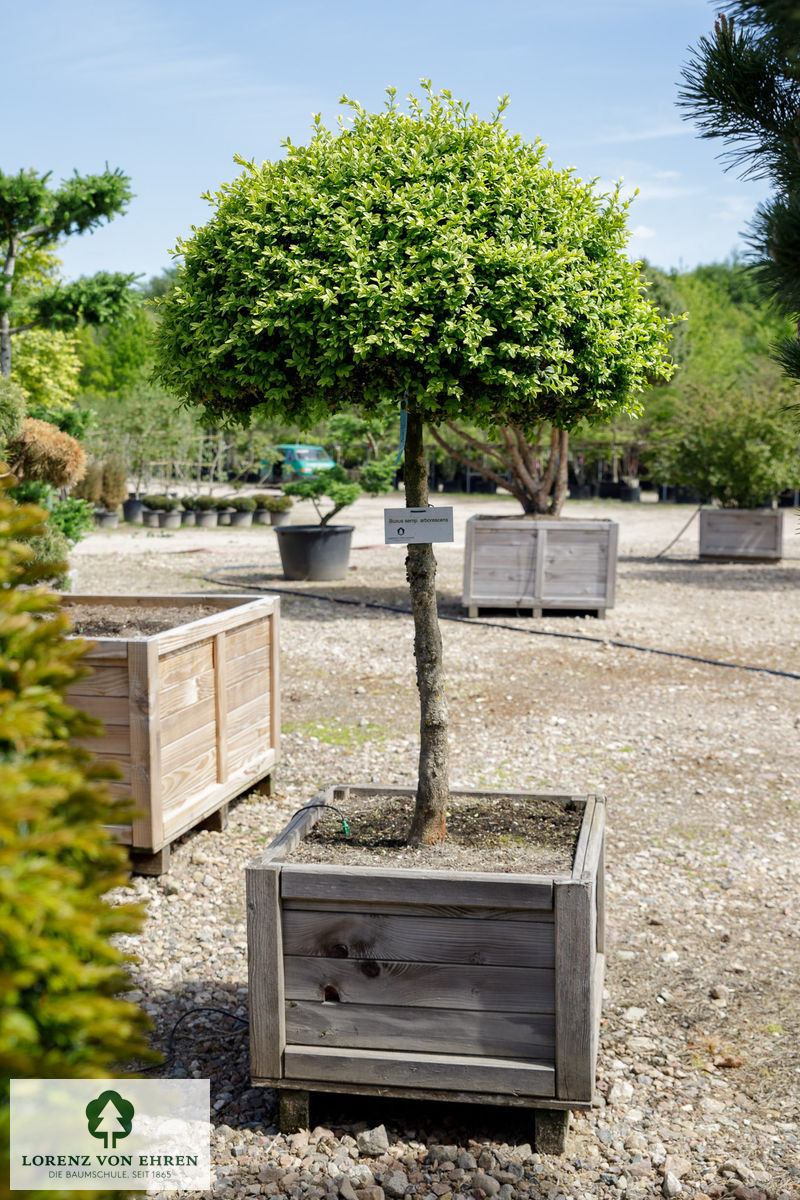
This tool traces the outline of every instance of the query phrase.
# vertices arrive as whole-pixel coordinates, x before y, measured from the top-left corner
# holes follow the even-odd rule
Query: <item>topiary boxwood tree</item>
[[[424,99],[410,97],[408,112],[399,108],[392,88],[384,111],[373,114],[345,97],[353,118],[331,132],[315,117],[312,139],[303,148],[286,141],[283,159],[258,165],[238,159],[244,174],[209,198],[215,210],[209,222],[177,246],[184,259],[175,288],[160,304],[156,369],[165,384],[214,423],[247,423],[254,412],[304,428],[335,411],[385,412],[406,398],[408,410],[405,470],[406,502],[415,508],[428,505],[423,427],[463,418],[483,429],[512,424],[531,429],[543,418],[566,430],[584,416],[599,420],[636,407],[634,395],[652,375],[670,371],[663,357],[667,323],[639,293],[639,269],[625,258],[627,205],[618,192],[600,197],[570,171],[553,169],[540,142],[526,143],[501,124],[506,99],[488,120],[479,119],[446,91],[437,94],[423,82]],[[406,562],[415,626],[415,651],[421,706],[420,772],[410,843],[432,843],[444,838],[448,791],[447,712],[435,594],[435,559],[430,545],[410,545]]]

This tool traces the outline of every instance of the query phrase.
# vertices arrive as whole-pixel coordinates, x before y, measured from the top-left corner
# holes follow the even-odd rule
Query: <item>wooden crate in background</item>
[[[700,512],[699,535],[699,555],[701,559],[768,561],[780,560],[783,553],[783,509],[739,509],[703,508]]]
[[[279,601],[277,597],[227,596],[196,594],[166,596],[74,595],[61,599],[67,615],[73,605],[140,609],[203,605],[218,610],[214,614],[144,638],[95,638],[85,660],[92,672],[68,691],[71,704],[103,721],[107,735],[81,742],[100,758],[119,764],[123,779],[111,784],[112,795],[133,798],[137,811],[132,824],[113,826],[114,835],[130,846],[135,870],[158,875],[168,868],[170,842],[197,825],[221,825],[228,802],[271,773],[278,759],[280,731],[279,674]]]
[[[481,608],[501,608],[532,611],[538,617],[544,609],[592,611],[601,618],[614,605],[617,557],[618,525],[614,521],[474,515],[466,522],[464,575],[462,602],[472,616],[478,616]]]

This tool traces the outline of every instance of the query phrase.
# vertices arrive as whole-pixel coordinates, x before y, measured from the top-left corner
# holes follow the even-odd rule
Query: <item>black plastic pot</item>
[[[123,503],[123,517],[126,522],[141,524],[143,523],[142,517],[143,507],[142,501],[132,494]]]
[[[341,579],[347,575],[353,526],[286,525],[275,529],[284,575],[286,579],[319,581]]]

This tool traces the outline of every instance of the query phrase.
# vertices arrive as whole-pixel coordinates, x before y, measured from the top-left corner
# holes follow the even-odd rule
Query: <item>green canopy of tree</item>
[[[283,159],[258,165],[238,159],[244,174],[209,198],[215,210],[210,221],[177,247],[185,258],[175,288],[158,304],[158,371],[165,386],[216,423],[246,423],[254,411],[306,426],[332,412],[357,406],[364,413],[389,410],[405,397],[409,406],[404,470],[407,504],[423,508],[428,502],[423,426],[462,418],[484,427],[512,424],[528,429],[544,418],[562,428],[636,408],[636,394],[652,375],[668,375],[666,322],[641,294],[638,268],[625,257],[627,206],[617,190],[606,196],[546,160],[544,147],[509,134],[501,121],[506,101],[485,121],[446,91],[436,94],[426,82],[422,101],[412,96],[403,112],[390,88],[385,110],[374,115],[346,97],[352,120],[332,133],[318,117],[308,146],[286,145]],[[410,841],[434,842],[443,838],[448,793],[447,714],[435,593],[435,561],[430,544],[408,547],[407,570],[416,632],[415,649],[422,714],[419,788]]]
[[[759,284],[777,301],[782,311],[796,321],[800,315],[800,157],[798,153],[800,98],[800,12],[796,4],[781,0],[738,0],[717,16],[712,36],[702,38],[682,71],[684,84],[678,99],[688,118],[696,122],[702,137],[720,139],[727,147],[721,156],[745,178],[770,180],[775,194],[757,210],[750,232],[750,244]],[[783,338],[777,350],[778,359],[792,380],[800,380],[800,344],[796,332]]]
[[[23,253],[49,250],[61,238],[90,231],[124,211],[131,197],[128,178],[119,171],[106,169],[102,174],[81,176],[76,174],[53,189],[49,184],[49,175],[26,169],[12,176],[0,172],[0,252],[3,262],[0,296],[0,371],[8,377],[11,369],[13,335],[38,327],[60,330],[71,330],[81,322],[100,323],[109,321],[128,307],[134,275],[103,272],[66,283],[55,282],[49,287],[22,290],[15,296],[15,277],[18,260]]]

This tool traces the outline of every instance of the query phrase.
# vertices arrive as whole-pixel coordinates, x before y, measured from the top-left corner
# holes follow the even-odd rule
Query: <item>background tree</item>
[[[684,85],[679,94],[679,104],[699,127],[702,138],[720,138],[729,147],[722,153],[730,167],[740,167],[740,178],[769,179],[774,187],[774,196],[757,210],[750,232],[750,246],[760,285],[796,323],[796,333],[781,340],[775,352],[789,377],[800,381],[800,157],[798,149],[800,134],[800,13],[796,5],[785,0],[738,0],[716,19],[713,36],[702,38],[682,72]]]
[[[617,192],[601,197],[570,172],[553,169],[540,142],[526,143],[503,128],[504,99],[490,120],[480,120],[461,102],[424,84],[425,100],[410,97],[408,113],[398,109],[392,89],[384,112],[371,114],[349,100],[353,123],[331,133],[316,116],[313,138],[305,148],[286,143],[284,159],[259,166],[239,160],[245,173],[212,197],[213,219],[177,247],[185,259],[174,290],[159,303],[158,370],[164,385],[216,423],[247,423],[256,410],[305,427],[332,411],[391,412],[405,398],[408,411],[404,471],[407,504],[417,508],[429,504],[423,427],[461,418],[488,430],[506,424],[532,430],[542,419],[566,430],[584,416],[602,419],[635,406],[634,395],[652,372],[669,372],[662,359],[666,323],[639,292],[639,271],[624,255],[626,206]],[[431,545],[410,545],[405,563],[414,617],[421,741],[417,801],[409,841],[429,843],[443,839],[448,793],[447,711],[435,593],[435,560]]]
[[[131,196],[128,178],[119,171],[107,169],[102,174],[81,176],[76,173],[53,190],[49,185],[49,174],[41,175],[31,169],[11,176],[0,172],[0,252],[3,258],[2,285],[0,289],[0,373],[9,377],[12,363],[12,337],[33,328],[44,328],[63,331],[75,328],[80,322],[105,323],[128,306],[134,276],[101,272],[96,275],[37,289],[25,297],[25,305],[21,309],[15,294],[15,276],[20,255],[52,247],[60,238],[92,230],[124,211]]]

